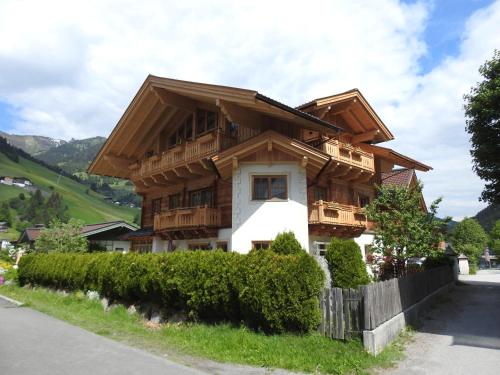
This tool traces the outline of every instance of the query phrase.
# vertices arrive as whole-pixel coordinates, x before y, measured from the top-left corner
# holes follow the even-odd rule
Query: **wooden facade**
[[[250,164],[297,163],[306,170],[308,215],[311,233],[318,235],[355,237],[369,227],[363,208],[375,195],[375,184],[381,182],[381,175],[396,165],[410,166],[420,170],[429,170],[427,166],[391,150],[379,147],[377,143],[393,139],[392,135],[359,92],[355,90],[335,96],[315,100],[295,109],[272,100],[254,91],[174,80],[150,76],[146,80],[101,151],[89,168],[90,173],[130,179],[143,198],[142,215],[142,228],[153,228],[154,234],[166,240],[216,237],[218,228],[232,228],[232,173],[239,165]]]

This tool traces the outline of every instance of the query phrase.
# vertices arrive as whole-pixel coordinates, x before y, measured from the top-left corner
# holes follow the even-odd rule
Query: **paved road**
[[[143,374],[154,375],[158,374],[201,375],[207,373],[180,365],[165,359],[94,334],[28,308],[18,307],[5,301],[0,298],[0,374],[11,375],[69,375],[89,375],[110,375]]]
[[[415,336],[415,340],[407,347],[407,358],[401,362],[396,368],[383,372],[391,375],[421,375],[444,375],[448,374],[459,375],[466,374],[489,375],[500,375],[500,270],[479,271],[476,276],[461,276],[459,286],[430,312]]]

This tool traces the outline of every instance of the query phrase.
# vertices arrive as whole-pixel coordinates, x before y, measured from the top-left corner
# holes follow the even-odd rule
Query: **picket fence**
[[[319,331],[326,336],[337,339],[347,339],[355,337],[361,337],[363,330],[372,330],[420,301],[435,291],[454,281],[454,276],[452,268],[445,266],[389,280],[361,286],[356,289],[326,288],[321,291],[320,304],[322,315]]]

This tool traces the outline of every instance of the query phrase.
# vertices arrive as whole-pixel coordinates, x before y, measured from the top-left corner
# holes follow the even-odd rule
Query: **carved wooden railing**
[[[220,218],[219,209],[205,206],[203,207],[180,208],[166,211],[155,215],[154,220],[154,231],[184,229],[200,227],[216,227],[220,226]]]
[[[359,148],[346,143],[341,142],[337,140],[329,140],[321,145],[323,151],[332,156],[334,160],[369,171],[373,172],[375,171],[374,162],[374,158],[373,154],[364,151]]]
[[[309,208],[309,224],[334,224],[350,226],[367,226],[367,221],[365,212],[363,208],[355,206],[336,203],[337,202],[330,202],[319,200],[321,201],[314,202]]]
[[[134,179],[151,176],[152,174],[172,169],[216,154],[219,149],[219,136],[216,131],[204,135],[191,142],[188,142],[184,144],[178,145],[164,152],[160,155],[155,155],[147,159],[141,161],[132,166],[131,178]]]

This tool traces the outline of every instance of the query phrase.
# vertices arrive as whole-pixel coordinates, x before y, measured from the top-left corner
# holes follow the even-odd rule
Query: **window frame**
[[[289,197],[288,180],[288,174],[282,174],[262,175],[256,174],[251,176],[251,201],[261,202],[264,201],[288,201]],[[284,178],[285,182],[285,193],[284,191],[285,196],[284,198],[276,197],[272,197],[271,178]],[[255,193],[255,179],[267,179],[267,198],[262,199],[256,198]]]
[[[174,193],[176,194],[172,194],[168,195],[168,202],[167,200],[168,205],[168,209],[171,210],[177,209],[181,207],[181,193]],[[172,207],[172,202],[175,197],[179,198],[178,199],[178,203],[176,207]]]
[[[215,111],[203,108],[198,108],[196,109],[195,132],[195,138],[197,138],[204,135],[212,132],[217,129],[218,123],[218,113]],[[213,127],[209,129],[208,127],[208,123],[209,113],[213,114],[214,118],[214,123]],[[203,129],[199,130],[200,113],[203,113]]]
[[[154,218],[155,215],[161,213],[162,209],[162,199],[160,196],[159,198],[155,198],[151,200],[151,218],[155,219]]]
[[[266,250],[270,248],[272,241],[270,240],[252,240],[252,249],[259,250]],[[257,246],[255,245],[263,245],[267,247]]]
[[[198,189],[189,191],[188,193],[189,207],[206,207],[204,206],[210,207],[214,207],[215,199],[215,193],[213,188],[207,187],[206,188]],[[202,193],[205,191],[210,192],[211,195],[209,203],[201,203],[202,197]],[[199,193],[200,195],[200,204],[198,205],[194,205],[193,202],[192,195]]]
[[[315,202],[319,201],[320,200],[324,201],[328,201],[328,189],[325,187],[317,185],[316,184],[313,188],[313,198]],[[320,191],[321,189],[324,193],[324,199],[318,199],[318,194],[316,193]]]

